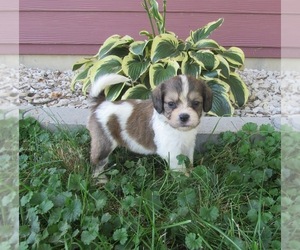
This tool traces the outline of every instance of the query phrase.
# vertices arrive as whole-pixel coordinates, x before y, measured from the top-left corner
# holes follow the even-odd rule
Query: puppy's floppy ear
[[[163,83],[162,83],[156,87],[152,92],[152,96],[151,94],[153,104],[156,111],[160,114],[163,112],[163,104],[164,106],[163,99]]]
[[[202,92],[203,98],[203,110],[206,112],[210,111],[212,107],[213,95],[213,93],[209,86],[205,83],[203,83],[203,94]]]

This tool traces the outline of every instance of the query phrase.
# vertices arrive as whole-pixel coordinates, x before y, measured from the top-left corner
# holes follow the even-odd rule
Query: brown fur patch
[[[91,137],[91,151],[90,156],[92,164],[97,165],[101,165],[101,161],[105,160],[109,155],[113,149],[112,150],[112,145],[109,138],[107,136],[103,131],[103,129],[97,120],[95,115],[93,112],[89,118],[88,127]]]
[[[115,115],[111,115],[108,120],[107,125],[108,128],[113,138],[117,141],[118,145],[126,146],[126,144],[121,136],[121,132],[122,130],[117,116]]]
[[[153,112],[153,104],[151,100],[145,100],[147,101],[139,102],[135,102],[133,111],[127,122],[127,130],[129,135],[134,138],[140,144],[147,149],[154,151],[156,150],[156,147],[153,140],[154,138],[154,132],[152,126],[151,120]]]
[[[189,85],[189,93],[193,93],[194,92],[198,93],[202,96],[203,100],[203,109],[206,113],[207,112],[212,108],[212,103],[213,95],[212,91],[204,81],[196,79],[192,77],[188,77]],[[189,94],[189,98],[191,98],[191,94]]]

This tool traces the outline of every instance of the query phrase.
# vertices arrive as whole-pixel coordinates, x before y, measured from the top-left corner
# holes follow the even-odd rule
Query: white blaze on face
[[[188,98],[189,88],[189,84],[187,76],[183,75],[180,75],[180,76],[182,83],[182,92],[180,94],[179,99],[186,108],[188,105]]]

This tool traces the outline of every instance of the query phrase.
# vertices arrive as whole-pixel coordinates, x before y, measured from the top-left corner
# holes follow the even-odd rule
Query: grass
[[[20,249],[177,249],[280,249],[280,134],[268,125],[258,126],[252,123],[247,124],[238,133],[226,132],[221,135],[217,144],[208,144],[205,154],[195,154],[194,169],[189,177],[169,171],[164,161],[155,156],[139,156],[118,148],[111,156],[107,173],[110,182],[99,187],[91,177],[91,167],[89,163],[89,136],[87,130],[73,131],[60,130],[54,133],[45,130],[34,120],[28,118],[20,121]]]
[[[17,157],[19,149],[19,135],[18,110],[0,109],[0,175],[0,250],[13,249],[18,249],[18,234],[19,202],[18,191],[19,187],[18,164],[18,159]]]

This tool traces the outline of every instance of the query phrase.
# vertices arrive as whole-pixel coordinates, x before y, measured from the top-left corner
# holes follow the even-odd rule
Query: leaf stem
[[[165,29],[166,19],[166,12],[167,4],[167,0],[164,0],[163,3],[163,21],[162,32],[165,33],[166,33],[166,27]]]
[[[153,23],[152,17],[150,13],[149,6],[148,8],[147,0],[143,0],[142,6],[143,6],[147,13],[151,27],[152,31],[153,38],[154,36],[155,38],[156,34]]]

